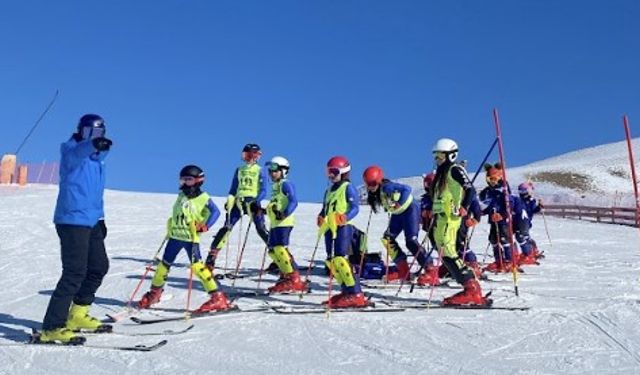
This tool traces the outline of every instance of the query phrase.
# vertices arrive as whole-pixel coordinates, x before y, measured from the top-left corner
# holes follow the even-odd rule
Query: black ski
[[[151,345],[140,344],[131,346],[125,345],[114,345],[96,344],[86,343],[86,338],[82,337],[78,337],[78,339],[73,342],[67,344],[63,343],[40,342],[40,332],[34,331],[29,337],[28,341],[19,343],[2,345],[5,346],[38,345],[60,348],[87,348],[109,350],[134,351],[147,352],[153,351],[167,344],[168,340],[163,340]]]
[[[115,331],[102,333],[90,332],[81,332],[81,335],[85,336],[90,335],[90,336],[99,335],[105,335],[130,336],[134,337],[139,336],[167,336],[183,334],[189,331],[195,327],[192,323],[191,325],[179,330],[168,329],[156,332],[137,332]]]
[[[233,314],[235,313],[256,312],[269,310],[269,307],[259,307],[248,309],[240,309],[238,306],[234,306],[226,310],[201,313],[192,312],[187,315],[171,316],[155,318],[147,318],[131,317],[130,319],[134,322],[138,324],[153,324],[166,322],[196,319],[210,317]]]

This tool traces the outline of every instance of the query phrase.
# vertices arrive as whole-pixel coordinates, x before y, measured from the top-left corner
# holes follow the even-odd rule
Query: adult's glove
[[[491,217],[492,222],[496,223],[502,221],[503,219],[503,217],[500,213],[496,212],[492,214]]]
[[[108,151],[112,145],[113,143],[110,139],[103,137],[97,137],[99,138],[94,138],[92,141],[93,146],[99,151]]]

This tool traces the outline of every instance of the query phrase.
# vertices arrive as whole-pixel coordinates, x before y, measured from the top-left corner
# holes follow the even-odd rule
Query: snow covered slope
[[[185,334],[167,337],[168,345],[150,354],[93,349],[16,345],[32,327],[38,328],[60,272],[58,240],[51,219],[57,191],[55,187],[31,186],[26,188],[0,187],[0,374],[229,374],[536,374],[640,374],[640,294],[639,281],[640,267],[638,229],[548,218],[553,247],[548,244],[541,221],[534,224],[533,235],[547,255],[541,266],[528,267],[519,280],[520,297],[515,297],[510,276],[496,275],[498,281],[481,283],[486,292],[492,290],[497,306],[531,306],[531,311],[501,311],[417,310],[382,313],[341,313],[294,316],[263,312],[229,315],[191,321],[196,327]],[[112,264],[92,311],[97,316],[120,310],[142,274],[143,266],[159,246],[174,196],[108,191],[106,195],[108,234],[107,245]],[[290,248],[300,263],[306,266],[316,240],[315,218],[319,205],[301,204]],[[264,247],[255,233],[251,232],[242,269],[253,276],[236,280],[236,290],[251,291],[257,287],[256,278]],[[175,296],[162,306],[179,309],[185,307],[187,278],[186,256],[182,254],[172,269],[165,292]],[[91,336],[90,344],[131,344],[156,342],[160,337]],[[116,331],[147,332],[185,327],[188,323],[176,322],[143,327],[127,322],[115,324]],[[370,244],[373,251],[381,251],[378,239],[386,227],[386,215],[379,214],[372,219]],[[484,223],[475,230],[472,245],[481,260],[485,258],[487,230]],[[322,294],[306,296],[302,302],[318,303],[325,298],[327,278],[318,274],[312,277],[314,289]],[[429,289],[417,289],[411,294],[406,287],[396,298],[407,301],[426,301]],[[233,230],[229,265],[235,265],[239,230]],[[374,300],[393,297],[397,290],[371,290]],[[269,303],[300,303],[297,296],[270,297]],[[261,299],[241,298],[237,304],[247,308],[264,304]],[[434,290],[436,301],[457,291],[443,286]],[[193,296],[192,308],[204,301],[205,296],[198,284]],[[363,229],[366,225],[368,210],[364,207],[355,223]],[[205,248],[221,224],[220,220],[202,242]],[[231,280],[224,280],[221,287],[230,292]],[[269,275],[261,287],[269,286],[275,278]],[[322,245],[318,254],[323,259]]]
[[[626,207],[634,207],[633,189],[626,142],[622,141],[598,146],[571,152],[523,166],[515,167],[508,165],[507,176],[514,190],[520,182],[530,181],[534,183],[536,194],[542,197],[548,202],[570,204],[594,205],[608,207],[614,205]],[[398,181],[411,185],[416,192],[422,193],[422,177],[399,178]],[[633,139],[632,144],[636,158],[640,156],[640,139]],[[479,161],[470,160],[467,169],[472,178]],[[480,189],[485,186],[484,177],[484,170],[475,181],[476,188]],[[488,161],[493,162],[498,160],[497,153]]]

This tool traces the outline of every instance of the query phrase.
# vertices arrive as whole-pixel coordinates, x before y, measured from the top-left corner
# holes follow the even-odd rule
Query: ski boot
[[[404,259],[397,262],[395,271],[390,269],[388,274],[383,277],[387,282],[401,280],[401,279],[408,280],[410,276],[409,267],[408,262]]]
[[[72,304],[66,323],[66,328],[72,331],[101,332],[99,333],[107,332],[111,332],[113,326],[106,324],[104,324],[98,319],[89,315],[89,309],[90,305],[82,305]]]
[[[369,305],[369,303],[365,297],[363,293],[345,293],[343,292],[331,298],[329,306],[331,308],[354,308],[365,307]]]
[[[433,285],[438,285],[440,282],[438,272],[439,274],[439,267],[433,266],[427,266],[426,270],[416,279],[416,284],[420,286]]]
[[[210,294],[210,299],[200,306],[194,313],[198,314],[203,313],[226,310],[232,307],[231,303],[228,300],[225,294],[221,291],[217,291]]]
[[[50,330],[45,330],[38,334],[33,336],[33,343],[52,344],[75,345],[82,345],[86,340],[86,338],[78,335],[74,332],[66,327],[59,328]]]
[[[539,264],[533,252],[533,250],[530,254],[526,255],[523,253],[520,254],[519,260],[519,264],[524,265],[537,265]]]
[[[147,293],[146,292],[138,303],[138,309],[145,309],[150,307],[150,306],[159,302],[162,294],[163,290],[162,288],[152,286],[150,290]]]
[[[302,292],[307,290],[307,284],[300,279],[299,271],[294,271],[293,273],[286,275],[282,278],[273,286],[268,289],[270,293],[283,293],[298,292]]]
[[[482,275],[482,271],[483,272],[478,262],[477,261],[475,262],[466,262],[466,266],[473,271],[474,274],[477,279],[481,279]]]
[[[463,284],[463,291],[457,293],[452,296],[444,298],[442,304],[446,306],[453,305],[478,305],[483,306],[490,305],[491,300],[486,297],[482,295],[481,287],[476,279],[470,279]]]

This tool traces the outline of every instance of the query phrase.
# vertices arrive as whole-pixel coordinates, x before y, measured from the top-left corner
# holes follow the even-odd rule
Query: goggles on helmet
[[[188,186],[192,186],[199,182],[200,182],[204,179],[200,178],[197,178],[192,176],[183,176],[179,178],[180,186],[184,186],[184,185]]]
[[[80,132],[81,138],[85,140],[99,138],[104,136],[106,132],[106,131],[105,127],[96,127],[86,126],[81,128],[81,134]]]
[[[350,168],[348,167],[341,168],[333,167],[327,167],[326,172],[328,177],[336,177],[342,174],[349,172]]]

